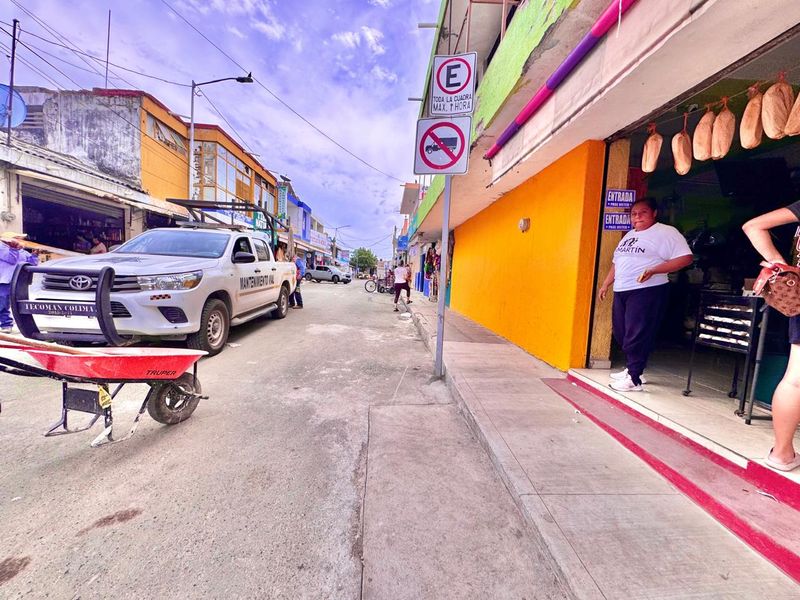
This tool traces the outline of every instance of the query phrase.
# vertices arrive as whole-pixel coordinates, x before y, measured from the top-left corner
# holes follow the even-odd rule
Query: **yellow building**
[[[243,199],[263,208],[273,214],[277,214],[277,182],[274,176],[260,164],[218,125],[195,124],[195,162],[200,181],[196,194],[197,199],[213,201],[230,201],[236,199]]]

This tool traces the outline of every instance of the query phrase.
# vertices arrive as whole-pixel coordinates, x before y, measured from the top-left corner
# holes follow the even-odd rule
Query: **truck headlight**
[[[137,278],[141,290],[146,291],[169,290],[179,290],[192,289],[199,285],[203,275],[202,271],[196,271],[184,273],[163,275],[141,276]]]

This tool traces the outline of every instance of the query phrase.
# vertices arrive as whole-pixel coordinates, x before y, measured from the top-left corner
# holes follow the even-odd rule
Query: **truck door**
[[[257,261],[257,268],[261,270],[261,274],[267,276],[267,280],[262,292],[259,296],[259,304],[262,305],[277,301],[282,281],[278,278],[281,274],[278,270],[278,266],[273,257],[270,249],[264,240],[257,238],[253,238],[252,241],[255,248]]]
[[[250,311],[260,305],[259,294],[263,294],[266,280],[263,266],[257,261],[249,263],[233,263],[233,270],[237,283],[236,301],[233,312],[234,316]],[[248,237],[242,236],[235,239],[231,253],[231,262],[238,253],[247,253],[255,256],[255,252]]]

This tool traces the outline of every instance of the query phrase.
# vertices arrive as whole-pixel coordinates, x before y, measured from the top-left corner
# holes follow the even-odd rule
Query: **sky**
[[[247,74],[176,15],[176,11],[288,105],[343,146],[387,174],[404,181],[413,181],[413,145],[419,104],[406,99],[422,94],[434,30],[417,28],[417,23],[437,21],[440,0],[70,0],[0,0],[0,21],[21,20],[21,39],[43,58],[35,57],[30,49],[18,45],[19,57],[33,64],[64,89],[104,87],[103,76],[93,72],[77,55],[27,34],[53,39],[42,23],[60,33],[82,51],[105,58],[108,13],[111,9],[110,62],[150,78],[111,66],[109,87],[142,89],[156,96],[175,113],[189,115],[190,89],[176,84]],[[401,183],[362,164],[311,128],[259,85],[225,82],[202,88],[207,98],[196,98],[196,122],[217,123],[246,145],[269,171],[290,177],[295,191],[327,227],[350,226],[338,230],[338,241],[349,247],[368,246],[380,257],[390,257],[392,227],[403,225],[398,210],[402,193]],[[18,61],[14,84],[54,87],[53,83]],[[233,128],[214,113],[207,99],[216,106]],[[6,47],[11,36],[1,32]]]

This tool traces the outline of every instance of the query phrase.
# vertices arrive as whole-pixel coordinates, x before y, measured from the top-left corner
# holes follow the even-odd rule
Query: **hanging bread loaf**
[[[764,132],[770,139],[780,139],[784,137],[786,124],[794,102],[794,96],[792,88],[785,80],[784,74],[781,72],[777,82],[770,87],[764,94],[762,102],[762,123]]]
[[[684,127],[682,131],[673,136],[671,143],[675,170],[680,175],[684,175],[688,173],[691,167],[692,161],[692,143],[687,130],[687,125],[688,113],[684,113]]]
[[[799,94],[789,115],[784,131],[786,135],[793,136],[800,134],[800,96]]]
[[[717,160],[725,157],[730,150],[735,132],[735,116],[729,109],[727,105],[728,100],[727,97],[723,99],[723,110],[715,117],[712,133],[712,159]]]
[[[712,154],[712,131],[715,115],[709,107],[696,126],[693,137],[693,155],[696,160],[703,161],[710,159]]]
[[[649,135],[644,145],[642,159],[642,171],[646,173],[651,173],[655,170],[663,141],[663,137],[655,131],[655,123],[651,123],[648,128]]]
[[[749,87],[748,94],[749,100],[745,108],[740,126],[740,139],[742,147],[746,149],[752,149],[757,147],[761,143],[763,131],[762,120],[762,101],[763,97],[757,85]]]

